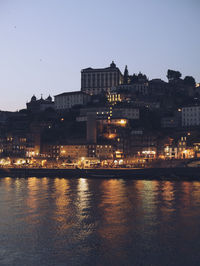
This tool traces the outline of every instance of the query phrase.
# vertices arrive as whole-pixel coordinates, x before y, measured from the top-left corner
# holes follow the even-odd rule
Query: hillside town
[[[171,165],[192,159],[200,158],[200,84],[191,76],[184,76],[178,71],[169,69],[166,74],[167,82],[159,78],[151,80],[142,72],[131,74],[126,66],[123,74],[113,61],[107,68],[88,68],[81,70],[81,87],[80,91],[62,92],[54,96],[39,97],[35,95],[27,102],[26,108],[16,112],[0,111],[0,167],[53,167],[58,168],[79,167],[83,168],[98,167],[146,167],[157,164],[162,165],[167,163]]]

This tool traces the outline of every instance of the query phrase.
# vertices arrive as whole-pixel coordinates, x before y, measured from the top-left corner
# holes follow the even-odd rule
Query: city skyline
[[[34,93],[38,98],[42,93],[46,98],[49,94],[53,96],[59,93],[80,90],[81,84],[81,69],[88,67],[101,68],[108,67],[113,59],[122,72],[127,64],[130,74],[141,72],[147,75],[149,79],[158,78],[166,79],[167,69],[179,70],[183,76],[193,76],[198,83],[200,79],[199,65],[200,57],[198,50],[200,43],[200,38],[197,33],[199,24],[198,13],[200,5],[197,1],[168,1],[167,5],[164,1],[113,1],[97,3],[90,1],[78,1],[71,3],[61,0],[59,5],[54,1],[35,1],[31,3],[22,0],[17,2],[7,1],[0,1],[1,23],[0,27],[1,33],[1,60],[0,64],[1,74],[0,86],[2,95],[0,103],[0,109],[13,111],[25,108],[26,103]]]

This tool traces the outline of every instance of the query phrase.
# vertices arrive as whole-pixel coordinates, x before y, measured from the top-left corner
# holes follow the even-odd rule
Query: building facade
[[[140,116],[139,108],[128,108],[122,107],[124,108],[117,108],[113,109],[113,117],[121,117],[126,119],[130,119],[137,120],[141,117]]]
[[[55,98],[55,107],[58,111],[59,110],[69,109],[76,105],[84,105],[88,103],[90,101],[91,97],[91,96],[81,91],[76,91],[72,92],[68,92],[64,93],[54,96]]]
[[[117,68],[114,62],[112,62],[108,68],[97,69],[89,68],[83,69],[81,72],[81,91],[85,92],[91,95],[95,95],[100,94],[103,92],[109,92],[112,87],[117,86],[122,83],[123,77],[118,67]]]
[[[27,102],[27,110],[32,111],[30,112],[36,113],[42,111],[44,111],[49,108],[53,108],[54,110],[54,102],[52,101],[52,97],[50,95],[45,99],[42,98],[42,97],[39,99],[37,99],[35,95],[33,95],[30,102]]]
[[[60,157],[70,158],[73,159],[77,159],[83,157],[87,157],[88,155],[88,150],[87,145],[61,145],[60,148]]]
[[[183,107],[182,110],[182,125],[183,127],[198,126],[200,125],[200,106],[190,106],[186,107]]]
[[[101,160],[109,159],[113,159],[115,154],[115,150],[113,146],[111,145],[104,145],[95,144],[91,145],[88,145],[88,156],[97,158]]]

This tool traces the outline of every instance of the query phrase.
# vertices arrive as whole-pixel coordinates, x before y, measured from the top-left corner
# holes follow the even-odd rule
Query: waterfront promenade
[[[122,179],[120,178],[126,179],[130,179],[161,180],[192,180],[192,181],[196,180],[200,180],[200,168],[196,167],[174,167],[170,168],[132,168],[126,169],[128,168],[112,169],[108,168],[102,169],[104,168],[94,169],[66,169],[58,168],[60,169],[44,168],[0,168],[0,177],[25,177],[23,178],[36,176],[37,177],[55,177],[78,178],[98,178],[107,179],[111,178]]]

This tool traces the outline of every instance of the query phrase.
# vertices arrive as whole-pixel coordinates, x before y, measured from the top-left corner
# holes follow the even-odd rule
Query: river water
[[[22,265],[32,266],[39,265],[43,266],[50,265],[90,265],[115,265],[142,265],[146,266],[181,265],[200,265],[200,182],[139,181],[138,180],[94,179],[35,178],[0,178],[0,265]]]

